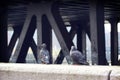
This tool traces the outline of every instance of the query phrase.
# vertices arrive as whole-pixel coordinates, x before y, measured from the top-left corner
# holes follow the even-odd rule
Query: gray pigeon
[[[78,64],[83,65],[88,65],[88,63],[87,63],[84,55],[78,50],[77,49],[75,46],[72,46],[70,52],[70,57],[72,58],[73,64],[77,64],[80,65]]]
[[[49,52],[46,48],[46,44],[44,42],[41,46],[40,55],[41,63],[45,64],[49,64],[49,61],[50,57]]]

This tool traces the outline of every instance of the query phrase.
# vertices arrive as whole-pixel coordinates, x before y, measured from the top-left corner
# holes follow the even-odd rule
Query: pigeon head
[[[47,46],[44,42],[41,46],[42,48],[46,48]]]
[[[71,46],[71,51],[77,50],[77,48],[75,46]]]

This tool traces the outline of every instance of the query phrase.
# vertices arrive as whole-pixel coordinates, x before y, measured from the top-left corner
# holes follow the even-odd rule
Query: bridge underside
[[[40,48],[39,48],[42,43],[46,43],[49,51],[50,51],[50,63],[59,64],[63,63],[62,62],[65,57],[69,65],[71,61],[69,54],[69,53],[71,46],[74,45],[73,40],[74,36],[77,35],[77,48],[84,54],[86,54],[86,34],[89,37],[91,44],[92,62],[95,64],[102,65],[106,65],[107,63],[105,52],[105,36],[104,23],[106,19],[111,25],[111,61],[112,65],[117,65],[118,63],[118,42],[117,23],[119,22],[120,14],[120,2],[119,0],[107,1],[101,2],[103,1],[89,0],[78,0],[74,1],[76,0],[50,1],[39,1],[17,0],[19,1],[14,0],[10,0],[10,2],[6,3],[1,3],[0,10],[0,52],[0,62],[8,62],[21,63],[25,63],[25,59],[29,48],[30,46],[32,50],[35,58],[38,63],[40,60],[38,57],[39,52]],[[60,45],[61,49],[55,61],[53,63],[52,48],[52,30],[54,31]],[[11,39],[9,44],[8,45],[7,32],[9,27],[12,27],[14,32]],[[35,41],[33,37],[36,29],[37,33],[37,44]],[[18,43],[16,47],[13,56],[12,54],[13,50],[18,39]],[[67,27],[71,27],[70,31],[67,31]]]

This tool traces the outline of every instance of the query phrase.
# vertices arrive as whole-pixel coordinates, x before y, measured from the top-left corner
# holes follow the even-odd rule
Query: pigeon
[[[45,43],[44,43],[41,45],[40,56],[41,63],[45,64],[49,64],[49,60],[50,58],[49,51],[45,48],[47,47]]]
[[[70,52],[70,56],[73,62],[72,64],[84,65],[88,65],[88,63],[87,63],[84,55],[78,50],[77,49],[75,46],[72,46]]]

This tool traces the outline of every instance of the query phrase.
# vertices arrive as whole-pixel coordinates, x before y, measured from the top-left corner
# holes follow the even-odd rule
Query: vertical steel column
[[[92,52],[92,61],[94,64],[105,65],[106,63],[105,47],[105,41],[104,26],[104,6],[102,1],[96,0],[90,0],[90,34],[91,38]]]
[[[118,61],[118,37],[117,26],[119,19],[115,18],[110,19],[109,21],[111,25],[111,61],[112,65],[117,65]]]
[[[88,22],[87,20],[86,25],[84,28],[86,34],[88,35],[88,36],[90,40],[90,24]]]
[[[50,55],[50,63],[51,65],[53,61],[52,56],[52,32],[51,25],[50,25],[46,15],[43,15],[42,18],[42,43],[46,43],[48,51],[49,51]]]
[[[8,62],[9,60],[7,50],[8,52],[7,47],[7,26],[8,24],[7,23],[7,19],[8,15],[7,17],[8,13],[7,14],[8,7],[4,5],[5,6],[0,6],[0,62]]]
[[[86,23],[82,22],[78,24],[77,33],[77,46],[78,50],[80,50],[85,56],[86,54],[86,33],[84,29],[86,28],[84,28],[86,25]]]
[[[37,14],[37,62],[40,63],[41,63],[41,60],[39,56],[40,48],[40,47],[42,43],[42,22],[41,24],[42,20],[41,19],[42,15],[41,17],[42,13],[42,9],[39,13],[39,11],[40,6],[36,7],[35,5],[34,3],[33,8],[35,7],[37,9],[38,9],[37,12],[38,16]],[[32,9],[34,10],[36,9]],[[38,8],[38,7],[39,7],[39,8]]]
[[[86,57],[86,33],[83,29],[82,34],[82,52]]]
[[[82,29],[83,31],[81,24],[79,27],[78,25],[77,32],[77,45],[78,51],[79,49],[82,53]]]

